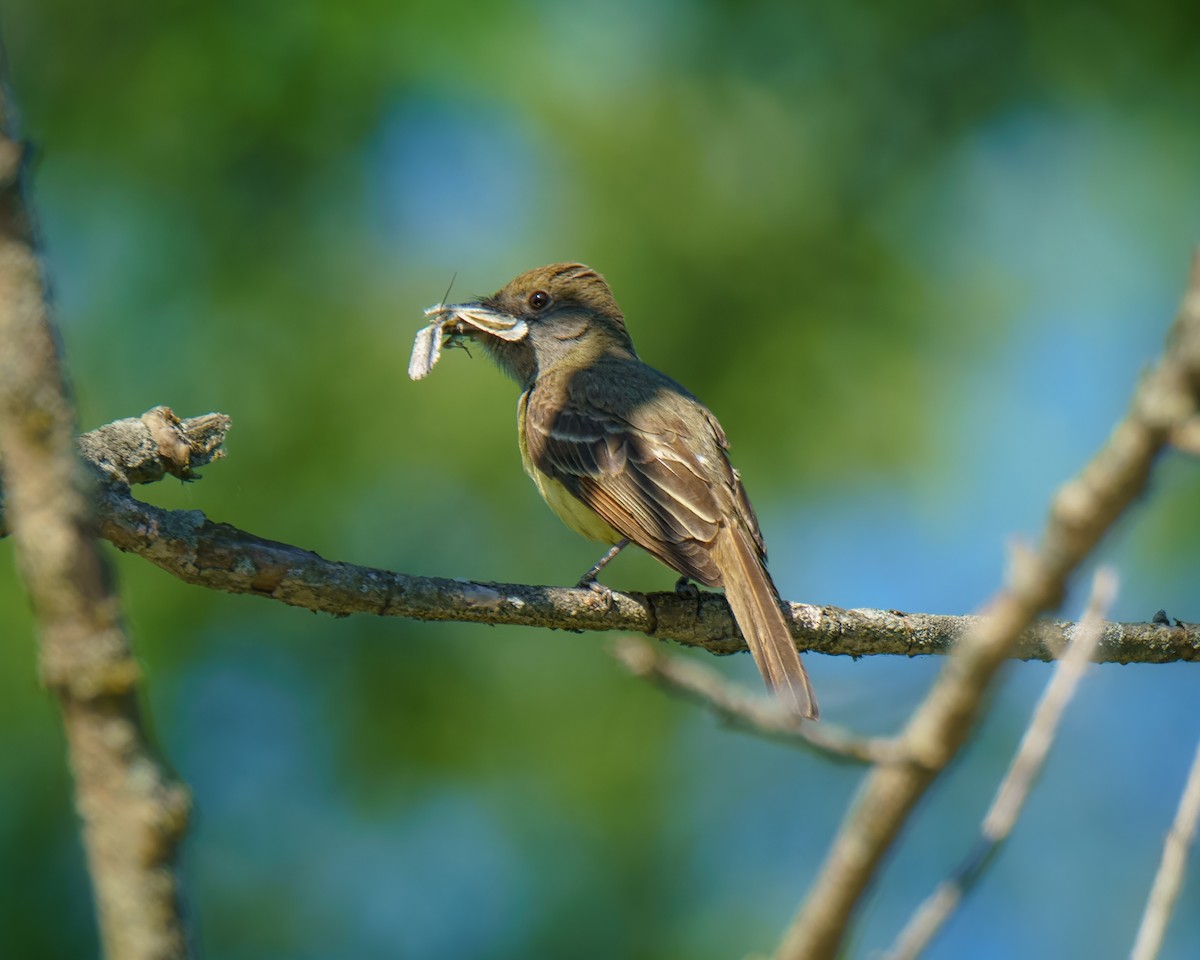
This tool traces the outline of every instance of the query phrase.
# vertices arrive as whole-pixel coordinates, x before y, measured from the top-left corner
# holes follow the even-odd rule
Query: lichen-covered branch
[[[1200,254],[1194,260],[1188,289],[1160,360],[1139,384],[1128,412],[1101,449],[1077,477],[1062,487],[1054,498],[1042,542],[1036,550],[1022,551],[1015,559],[1009,583],[993,598],[986,615],[960,642],[926,699],[916,710],[901,736],[902,758],[874,766],[846,819],[807,897],[776,953],[776,960],[823,960],[837,955],[853,914],[880,862],[921,795],[965,742],[981,709],[985,693],[1000,666],[1035,616],[1058,602],[1070,576],[1114,522],[1143,490],[1154,462],[1176,431],[1195,416],[1200,405]]]
[[[117,420],[84,434],[77,441],[84,463],[94,469],[100,483],[122,485],[152,483],[171,475],[185,481],[199,479],[198,468],[224,456],[223,442],[232,422],[225,414],[213,413],[181,420],[169,407],[157,406],[139,417]],[[2,485],[0,485],[0,538],[8,534]]]
[[[59,697],[105,953],[109,960],[167,960],[188,955],[179,909],[173,856],[187,820],[188,797],[153,758],[140,718],[135,687],[139,673],[124,632],[108,566],[95,540],[87,475],[76,452],[74,417],[44,296],[40,268],[21,184],[22,148],[8,136],[10,100],[0,78],[0,453],[16,555],[33,604],[40,635],[40,662],[43,681]]]
[[[185,480],[198,479],[197,469],[225,456],[224,439],[231,426],[231,418],[222,413],[211,413],[181,420],[169,407],[158,406],[135,418],[127,418],[104,425],[79,437],[79,448],[86,461],[93,465],[106,482],[126,485],[156,482],[169,475]]]
[[[182,419],[161,405],[138,417],[115,421],[81,436],[78,447],[103,483],[95,489],[100,535],[124,551],[137,553],[185,582],[227,592],[255,595],[334,615],[367,613],[416,619],[540,626],[559,629],[638,632],[727,655],[746,650],[723,596],[716,593],[614,593],[611,607],[594,591],[562,587],[479,582],[414,576],[324,559],[313,551],[259,537],[230,525],[209,520],[200,510],[171,511],[146,504],[131,496],[127,484],[155,482],[167,475],[198,480],[197,469],[224,456],[223,441],[232,421],[220,412]],[[980,622],[978,617],[929,614],[788,603],[794,636],[803,650],[840,655],[945,655]],[[1163,617],[1154,622],[1104,624],[1098,660],[1122,663],[1161,663],[1200,658],[1200,625],[1174,623]],[[1010,653],[1013,658],[1052,661],[1069,641],[1074,623],[1042,619],[1025,630]]]
[[[134,552],[186,582],[226,592],[253,595],[336,615],[363,613],[415,619],[534,626],[571,630],[636,632],[725,655],[746,650],[723,596],[717,593],[613,593],[611,606],[595,590],[423,577],[328,560],[309,550],[255,536],[228,524],[211,521],[200,511],[170,511],[137,501],[124,488],[110,487],[99,492],[100,534],[122,550]],[[981,623],[979,618],[846,609],[792,603],[789,607],[795,637],[802,648],[823,653],[856,656],[945,654]],[[1114,662],[1163,662],[1194,659],[1200,649],[1200,629],[1194,626],[1141,623],[1107,623],[1097,658]],[[1025,631],[1010,653],[1023,659],[1054,660],[1075,628],[1070,622],[1040,621]]]

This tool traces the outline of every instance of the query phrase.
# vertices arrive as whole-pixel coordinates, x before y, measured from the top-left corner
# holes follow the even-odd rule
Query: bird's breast
[[[586,538],[614,545],[625,537],[617,531],[580,500],[561,482],[538,468],[530,456],[527,442],[525,410],[528,392],[521,394],[518,404],[518,438],[523,467],[528,476],[533,480],[540,494],[558,518],[570,529]]]

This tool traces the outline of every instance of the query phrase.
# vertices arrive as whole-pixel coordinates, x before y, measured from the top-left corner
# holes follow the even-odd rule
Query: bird
[[[580,586],[595,585],[598,573],[626,544],[634,543],[680,575],[680,584],[692,580],[709,587],[721,587],[767,687],[789,711],[809,721],[819,718],[818,704],[781,607],[780,597],[766,566],[766,548],[752,504],[727,454],[728,440],[716,417],[689,391],[639,358],[610,286],[601,274],[581,263],[556,263],[521,273],[495,293],[471,303],[439,305],[426,312],[447,321],[456,317],[455,338],[470,337],[519,385],[518,439],[523,467],[553,512],[573,531],[612,547],[581,579]]]

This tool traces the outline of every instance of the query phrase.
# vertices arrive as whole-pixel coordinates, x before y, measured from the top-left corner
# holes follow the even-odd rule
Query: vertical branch
[[[185,789],[170,780],[151,753],[139,714],[136,687],[138,671],[124,632],[109,569],[95,539],[85,491],[86,478],[77,458],[73,412],[46,303],[30,214],[22,190],[23,147],[11,137],[13,109],[5,78],[0,77],[0,455],[7,509],[18,559],[39,625],[41,678],[60,701],[104,949],[109,960],[165,960],[186,956],[187,948],[178,903],[173,857],[187,821],[188,801]]]
[[[1044,764],[1057,732],[1060,720],[1097,648],[1103,629],[1105,616],[1113,601],[1117,584],[1115,572],[1103,567],[1095,575],[1091,598],[1068,649],[1056,666],[1009,768],[984,819],[977,843],[963,864],[926,899],[910,919],[887,955],[887,960],[915,960],[927,947],[997,855],[1010,834]]]
[[[1158,955],[1173,908],[1183,883],[1189,847],[1194,839],[1200,814],[1200,745],[1198,747],[1180,801],[1174,822],[1166,838],[1162,855],[1131,955],[1131,960],[1153,960]]]
[[[1200,398],[1200,258],[1193,261],[1189,285],[1160,362],[1141,381],[1128,412],[1090,463],[1055,495],[1041,546],[1035,551],[1023,551],[1014,564],[1009,583],[997,594],[977,628],[959,643],[925,700],[917,707],[898,741],[899,757],[874,766],[847,815],[818,876],[776,952],[774,960],[822,960],[836,956],[855,909],[917,801],[963,745],[981,711],[985,693],[1021,633],[1038,614],[1059,602],[1069,577],[1121,513],[1142,493],[1154,462],[1177,429],[1195,416]]]

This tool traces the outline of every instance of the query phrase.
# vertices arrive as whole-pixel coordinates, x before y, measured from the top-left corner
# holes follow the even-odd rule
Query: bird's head
[[[621,311],[601,274],[579,263],[559,263],[530,270],[513,279],[496,293],[473,303],[439,306],[438,312],[463,318],[460,330],[481,344],[512,377],[525,386],[541,373],[563,362],[587,362],[605,354],[636,357]]]

